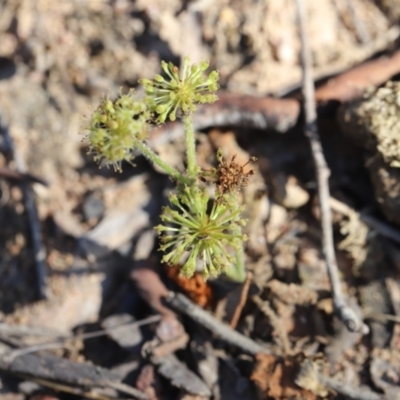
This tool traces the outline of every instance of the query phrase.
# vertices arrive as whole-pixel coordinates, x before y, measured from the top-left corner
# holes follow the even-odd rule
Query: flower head
[[[94,159],[99,162],[101,166],[106,165],[113,165],[115,170],[121,170],[121,163],[123,160],[132,161],[133,158],[132,151],[135,147],[136,140],[145,140],[147,133],[147,122],[150,115],[145,102],[135,100],[132,91],[127,94],[122,95],[114,102],[107,98],[103,99],[96,111],[92,114],[87,139],[89,143],[89,151],[95,154]]]
[[[212,103],[218,99],[214,92],[218,90],[219,73],[213,70],[208,76],[204,75],[204,71],[209,67],[209,63],[205,60],[198,65],[194,64],[190,65],[190,60],[186,57],[184,60],[183,71],[179,75],[179,69],[171,63],[167,63],[162,60],[161,66],[167,77],[167,79],[157,74],[153,80],[143,79],[141,81],[146,90],[146,92],[151,109],[158,115],[157,122],[162,123],[168,118],[172,121],[174,121],[179,110],[186,114],[195,111],[195,104]]]
[[[164,233],[160,250],[166,252],[162,261],[171,265],[178,264],[184,254],[188,254],[188,258],[182,268],[181,273],[189,278],[195,273],[197,260],[201,260],[203,264],[203,275],[205,279],[210,275],[215,276],[230,267],[235,261],[232,255],[232,250],[238,251],[241,247],[243,241],[247,240],[246,236],[238,233],[237,227],[245,224],[240,215],[244,208],[237,206],[237,201],[229,202],[218,202],[214,201],[209,212],[209,197],[205,189],[195,186],[184,188],[179,195],[170,195],[170,201],[174,208],[168,206],[164,208],[161,218],[165,225],[160,225],[156,228],[160,234]]]

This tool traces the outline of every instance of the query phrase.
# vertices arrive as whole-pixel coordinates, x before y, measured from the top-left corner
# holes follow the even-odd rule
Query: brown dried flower
[[[241,166],[235,161],[236,155],[233,156],[230,162],[224,161],[222,158],[222,152],[218,151],[217,157],[219,164],[215,172],[215,177],[216,177],[214,182],[220,195],[227,194],[231,194],[236,193],[244,188],[248,183],[250,175],[251,177],[254,173],[253,169],[248,171],[249,172],[244,172],[244,168],[252,161],[256,161],[256,157],[251,157],[248,162]]]

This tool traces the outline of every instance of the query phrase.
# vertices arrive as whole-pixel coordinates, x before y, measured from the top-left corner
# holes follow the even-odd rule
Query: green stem
[[[234,267],[235,269],[234,275],[236,280],[237,281],[241,283],[245,282],[246,278],[246,271],[244,259],[244,250],[242,245],[240,249],[236,251],[236,262]]]
[[[244,252],[244,247],[242,244],[239,249],[235,249],[235,253],[236,261],[232,268],[227,270],[227,274],[229,277],[237,282],[243,283],[246,279],[246,272]],[[232,233],[236,235],[242,234],[241,233],[241,229],[238,225],[233,231]]]
[[[195,140],[191,113],[183,117],[184,126],[186,139],[187,165],[187,170],[189,178],[194,178],[196,175],[196,168],[197,164],[196,159]]]
[[[184,184],[191,184],[192,180],[184,176],[177,170],[166,163],[152,150],[144,143],[142,141],[136,140],[135,146],[146,158],[158,166],[168,174],[172,178]]]

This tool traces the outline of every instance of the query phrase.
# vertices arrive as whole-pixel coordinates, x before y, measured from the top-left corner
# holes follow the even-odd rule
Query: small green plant
[[[221,150],[217,154],[218,167],[210,171],[203,171],[197,163],[194,132],[192,122],[192,114],[197,104],[212,103],[218,99],[215,93],[218,89],[219,74],[217,70],[205,75],[209,62],[202,62],[198,65],[189,63],[189,59],[185,58],[182,71],[171,63],[162,62],[161,66],[166,76],[156,75],[153,80],[144,79],[140,81],[146,92],[146,96],[139,100],[131,90],[128,94],[121,94],[114,102],[105,97],[92,115],[87,136],[90,151],[101,166],[112,166],[119,172],[123,161],[133,162],[133,150],[137,149],[152,162],[164,170],[177,183],[176,192],[169,196],[170,205],[164,207],[161,216],[162,223],[155,228],[161,237],[160,250],[164,252],[162,261],[170,265],[183,264],[180,272],[189,278],[193,275],[199,263],[202,263],[202,272],[205,279],[224,272],[237,281],[243,281],[245,277],[243,242],[248,239],[241,231],[246,222],[241,216],[244,207],[239,204],[237,193],[247,184],[252,171],[245,173],[244,167],[235,162],[235,157],[229,162],[223,160]],[[145,142],[151,124],[161,124],[168,120],[173,121],[181,117],[185,127],[187,168],[185,172],[180,172],[163,161]],[[214,194],[210,195],[206,188],[206,183],[214,184]]]

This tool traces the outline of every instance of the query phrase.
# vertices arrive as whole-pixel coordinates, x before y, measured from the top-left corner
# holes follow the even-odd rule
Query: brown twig
[[[321,219],[323,239],[323,251],[332,288],[333,301],[336,313],[340,319],[350,331],[368,333],[368,327],[360,320],[356,314],[345,302],[341,287],[334,247],[333,232],[331,224],[331,211],[329,201],[330,197],[329,180],[330,171],[327,165],[324,155],[316,124],[317,115],[316,111],[315,92],[312,76],[312,67],[311,54],[306,33],[306,14],[303,0],[296,0],[299,29],[301,40],[301,58],[303,73],[303,93],[305,104],[305,133],[309,140],[315,165],[318,185],[318,192],[321,211]]]
[[[143,400],[148,400],[148,396],[146,394],[139,390],[133,387],[122,382],[108,381],[107,386],[116,390],[122,393],[128,394],[129,395],[134,397],[132,398],[135,398]]]
[[[47,267],[45,262],[46,258],[46,250],[43,244],[41,231],[33,194],[32,190],[26,181],[21,181],[21,187],[24,195],[25,207],[28,218],[35,264],[36,274],[36,279],[38,294],[41,299],[47,298]],[[25,173],[25,166],[23,161],[17,152],[12,139],[9,133],[8,127],[6,127],[0,115],[0,131],[3,136],[6,146],[10,152],[16,164],[18,173],[23,174]]]
[[[252,277],[252,273],[248,272],[246,280],[243,285],[240,297],[239,302],[236,308],[233,316],[230,323],[230,328],[235,329],[237,325],[242,312],[246,302],[249,290]]]
[[[342,102],[353,101],[362,97],[367,88],[380,85],[385,82],[393,76],[399,73],[400,69],[400,51],[398,50],[390,55],[385,55],[377,59],[368,61],[354,67],[331,79],[325,84],[316,90],[316,99],[319,104],[334,100]]]
[[[263,97],[258,97],[221,91],[218,94],[218,101],[210,106],[204,105],[198,108],[198,111],[194,115],[193,121],[196,129],[204,128],[205,121],[210,121],[209,126],[217,127],[220,126],[237,126],[267,130],[273,130],[281,133],[286,132],[295,126],[300,110],[300,106],[297,100],[293,99],[279,99],[267,96]]]
[[[194,130],[200,130],[212,127],[232,126],[274,131],[282,133],[286,132],[296,125],[300,112],[300,106],[298,101],[294,99],[279,99],[266,96],[264,97],[258,97],[247,95],[240,95],[233,93],[222,91],[218,93],[219,101],[213,104],[199,106],[193,117]],[[154,129],[150,132],[149,139],[153,146],[161,146],[165,143],[178,139],[184,135],[183,123],[178,122],[171,122]]]
[[[170,292],[168,296],[165,299],[166,303],[172,307],[188,316],[217,335],[223,340],[237,347],[250,354],[254,355],[258,353],[264,353],[269,354],[271,353],[270,349],[259,344],[249,338],[234,330],[227,325],[218,320],[206,311],[191,302],[188,298],[181,294]]]

